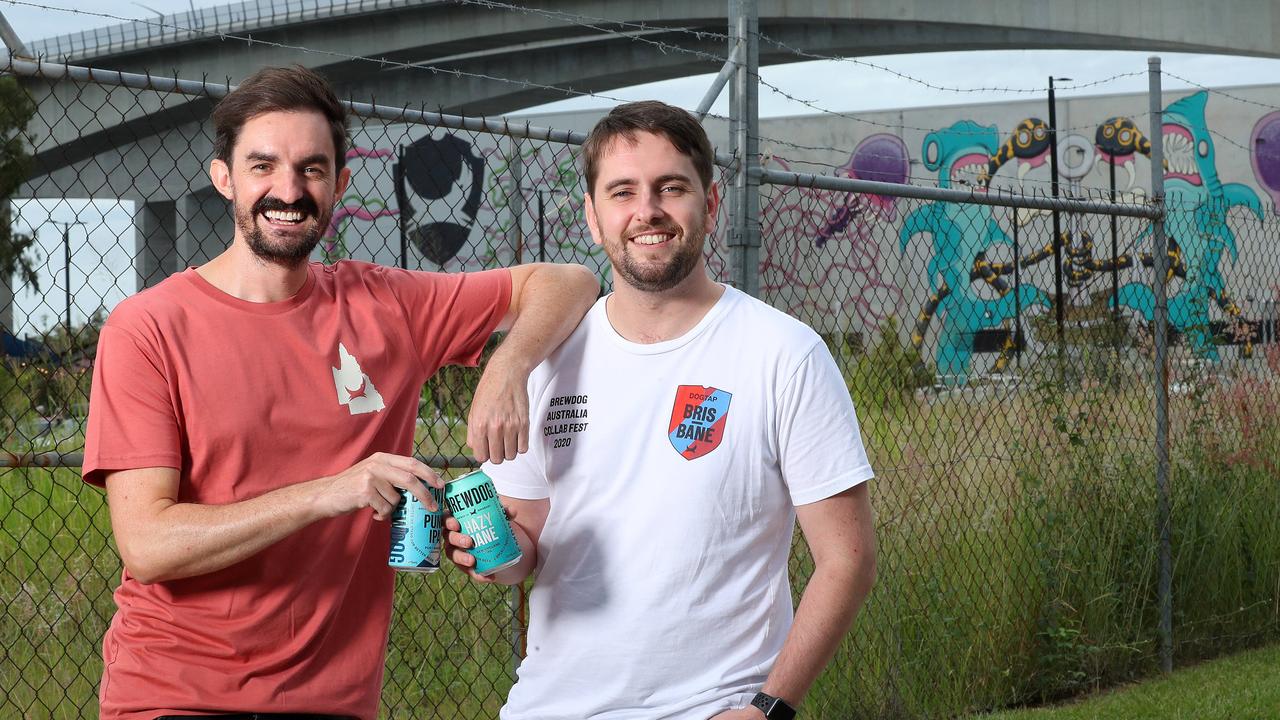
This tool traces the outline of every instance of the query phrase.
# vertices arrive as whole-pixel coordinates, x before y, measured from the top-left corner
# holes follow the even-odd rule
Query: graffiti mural
[[[980,330],[1004,326],[1017,314],[1015,308],[1050,304],[1047,295],[1028,283],[1013,289],[1002,279],[1007,264],[992,265],[986,258],[998,246],[1012,246],[1012,242],[997,220],[991,206],[931,201],[908,214],[898,233],[900,251],[905,254],[912,238],[922,233],[932,240],[927,262],[927,277],[930,296],[918,314],[911,343],[920,350],[930,323],[937,317],[940,326],[935,351],[936,372],[943,383],[962,384],[967,381],[973,349],[973,338]],[[1011,160],[1030,166],[1041,164],[1048,145],[1035,138],[1038,119],[1025,120],[1003,145],[999,144],[996,128],[964,120],[927,135],[922,146],[925,168],[937,173],[939,187],[953,188],[961,184],[987,188],[994,173]],[[984,282],[996,296],[981,292],[975,281]]]
[[[1206,122],[1205,109],[1209,93],[1202,91],[1169,105],[1164,109],[1163,139],[1165,158],[1166,230],[1171,261],[1169,279],[1180,278],[1177,288],[1171,287],[1168,303],[1170,325],[1186,335],[1189,344],[1198,355],[1215,361],[1220,357],[1210,330],[1209,304],[1214,303],[1229,317],[1238,318],[1242,311],[1228,292],[1221,271],[1222,254],[1226,250],[1234,264],[1238,257],[1236,237],[1227,221],[1227,215],[1233,207],[1244,207],[1261,222],[1264,218],[1261,202],[1254,190],[1241,183],[1222,183],[1218,175],[1214,141]],[[1119,302],[1150,321],[1154,314],[1155,296],[1149,284],[1134,282],[1120,288]],[[1243,353],[1251,355],[1251,342],[1246,338]]]

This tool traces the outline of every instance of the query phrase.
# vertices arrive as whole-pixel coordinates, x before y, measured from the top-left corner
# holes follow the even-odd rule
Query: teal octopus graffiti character
[[[1247,208],[1262,222],[1264,216],[1261,201],[1252,189],[1241,183],[1222,184],[1217,173],[1214,144],[1204,116],[1208,93],[1204,90],[1172,103],[1164,111],[1162,134],[1165,156],[1166,231],[1171,253],[1170,278],[1176,275],[1182,277],[1181,285],[1168,302],[1170,325],[1183,333],[1194,352],[1201,357],[1215,361],[1220,359],[1210,331],[1209,304],[1214,301],[1229,317],[1239,318],[1241,310],[1227,292],[1219,267],[1223,251],[1228,251],[1234,264],[1238,254],[1235,236],[1227,221],[1229,211],[1236,206]],[[1150,322],[1154,316],[1155,298],[1151,287],[1144,283],[1129,283],[1118,290],[1119,305],[1133,309]],[[1243,352],[1246,357],[1251,354],[1251,346],[1247,340]]]
[[[1037,288],[1023,284],[1015,294],[1001,278],[1004,268],[991,265],[985,258],[989,250],[998,245],[1012,245],[989,206],[966,203],[934,202],[917,208],[907,216],[899,233],[900,252],[905,252],[910,239],[920,233],[932,234],[932,255],[927,266],[931,297],[919,314],[911,341],[919,350],[932,317],[939,316],[940,322],[935,358],[939,379],[946,384],[962,384],[968,381],[974,336],[979,330],[1001,326],[1015,316],[1018,305],[1026,307],[1034,303],[1047,306],[1050,300]],[[925,167],[938,173],[940,187],[968,185],[983,193],[990,178],[992,161],[999,151],[997,128],[963,120],[947,128],[929,133],[922,144]],[[997,291],[997,299],[982,298],[973,283],[981,279]]]

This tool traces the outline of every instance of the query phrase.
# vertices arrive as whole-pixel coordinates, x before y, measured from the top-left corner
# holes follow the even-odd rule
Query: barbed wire
[[[27,0],[0,0],[9,4],[146,25],[169,30],[177,30],[203,36],[263,45],[310,54],[316,54],[406,69],[422,69],[433,73],[487,80],[554,92],[570,97],[593,97],[616,103],[627,102],[620,98],[601,93],[471,72],[424,63],[411,63],[289,44],[230,33],[188,27],[160,20],[127,18],[109,13],[59,7]],[[712,53],[613,30],[592,23],[609,23],[646,32],[664,31],[686,33],[698,38],[729,39],[724,34],[687,28],[666,28],[650,25],[519,6],[497,0],[455,0],[461,4],[517,12],[562,20],[596,32],[622,37],[634,42],[651,45],[663,53],[679,52],[723,65],[727,57]],[[884,123],[825,108],[812,101],[797,97],[764,78],[758,70],[750,73],[762,87],[785,99],[824,114],[829,114],[871,126],[900,130],[906,129],[928,133],[937,129]],[[863,63],[929,87],[957,92],[970,92],[971,89],[938,86],[882,66]],[[955,130],[955,135],[985,135],[985,131]],[[724,120],[730,119],[717,113],[708,113],[708,117]],[[1059,129],[1064,132],[1093,128],[1080,127]],[[1125,75],[1119,75],[1107,80],[1088,84],[1099,84]]]
[[[729,34],[687,27],[655,25],[643,22],[634,22],[520,6],[498,0],[455,0],[461,4],[500,9],[562,20],[605,32],[614,32],[605,28],[595,27],[590,23],[606,23],[643,32],[670,32],[690,35],[699,40],[711,39],[731,41]],[[874,62],[843,56],[826,55],[800,49],[757,31],[754,35],[761,41],[804,59],[847,62],[890,74],[901,79],[938,91],[966,94],[993,92],[1004,92],[1020,94],[1044,94],[1047,87],[1021,88],[988,86],[964,88],[940,85]],[[1059,86],[1057,90],[1070,91],[1103,85],[1130,77],[1145,75],[1146,70],[1126,73],[1120,73],[1098,80]],[[677,52],[701,53],[679,46],[651,41]],[[712,56],[721,62],[727,61],[726,57]]]
[[[436,74],[443,74],[510,84],[525,88],[545,90],[571,97],[593,97],[619,104],[627,101],[623,99],[600,93],[538,83],[528,80],[520,80],[444,67],[425,63],[411,63],[393,60],[384,57],[378,58],[330,50],[323,50],[231,33],[192,28],[156,20],[127,18],[109,13],[53,6],[26,0],[0,0],[0,3],[78,15],[83,15],[125,22],[133,22],[164,29],[185,31],[207,37],[243,42],[247,45],[260,45],[303,53],[377,64],[381,68],[389,67],[413,70],[424,70]],[[708,112],[709,117],[725,120],[730,118]]]
[[[786,43],[758,32],[757,37],[762,41],[801,57],[814,60],[846,62],[887,73],[904,80],[938,91],[965,94],[1000,92],[1015,94],[1045,94],[1049,89],[1045,86],[1030,88],[1019,88],[992,86],[986,86],[962,88],[936,84],[880,64],[852,57],[820,54],[793,47]],[[1119,73],[1103,79],[1076,84],[1055,86],[1055,90],[1062,91],[1077,90],[1106,84],[1130,77],[1145,75],[1147,71],[1136,71],[1127,73]]]
[[[1266,103],[1236,96],[1224,91],[1206,86],[1170,72],[1166,70],[1161,70],[1162,74],[1192,86],[1208,92],[1217,95],[1242,103],[1253,105],[1271,110],[1280,110],[1280,106],[1273,105]]]

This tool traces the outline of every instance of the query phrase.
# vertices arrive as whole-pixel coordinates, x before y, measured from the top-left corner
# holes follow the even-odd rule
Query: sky
[[[862,58],[894,72],[848,61],[826,60],[762,67],[761,81],[809,104],[784,97],[764,86],[760,90],[759,105],[761,117],[813,114],[822,109],[845,112],[1000,101],[1042,97],[1049,76],[1073,78],[1056,82],[1059,97],[1147,91],[1147,52],[1139,48],[1131,51],[984,51],[884,56]],[[70,228],[73,251],[71,287],[99,289],[90,297],[74,296],[73,305],[90,312],[101,304],[109,308],[135,288],[102,283],[102,278],[129,279],[132,250],[114,239],[129,237],[131,207],[115,203],[64,202],[53,208],[28,205],[16,208],[19,230],[35,227],[41,248],[43,297],[21,292],[16,299],[15,327],[47,327],[63,316],[63,230],[45,220],[78,220],[87,224]],[[23,42],[117,23],[224,4],[221,0],[0,0],[0,10]],[[1280,76],[1280,60],[1159,52],[1164,70],[1204,86],[1221,87],[1270,83]],[[711,84],[714,73],[607,91],[600,97],[579,97],[526,109],[522,113],[606,108],[618,102],[657,97],[689,109],[695,109]],[[998,87],[1019,89],[1023,92],[961,92],[931,89],[925,83],[946,88]],[[1137,74],[1076,91],[1069,88],[1125,73]],[[712,108],[713,113],[728,115],[727,89]],[[1187,84],[1166,77],[1164,90],[1186,89]],[[97,237],[111,237],[113,245],[99,253]],[[82,322],[86,312],[73,311],[73,322]],[[903,79],[902,74],[923,82]]]

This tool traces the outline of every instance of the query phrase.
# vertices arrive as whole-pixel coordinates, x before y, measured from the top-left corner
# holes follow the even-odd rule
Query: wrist
[[[500,373],[522,382],[527,380],[533,369],[541,360],[534,361],[528,352],[523,352],[518,349],[519,342],[513,342],[509,336],[496,349],[485,366],[485,373]]]
[[[750,705],[760,711],[767,720],[793,720],[796,716],[796,709],[784,699],[764,692],[758,692],[751,701]]]

